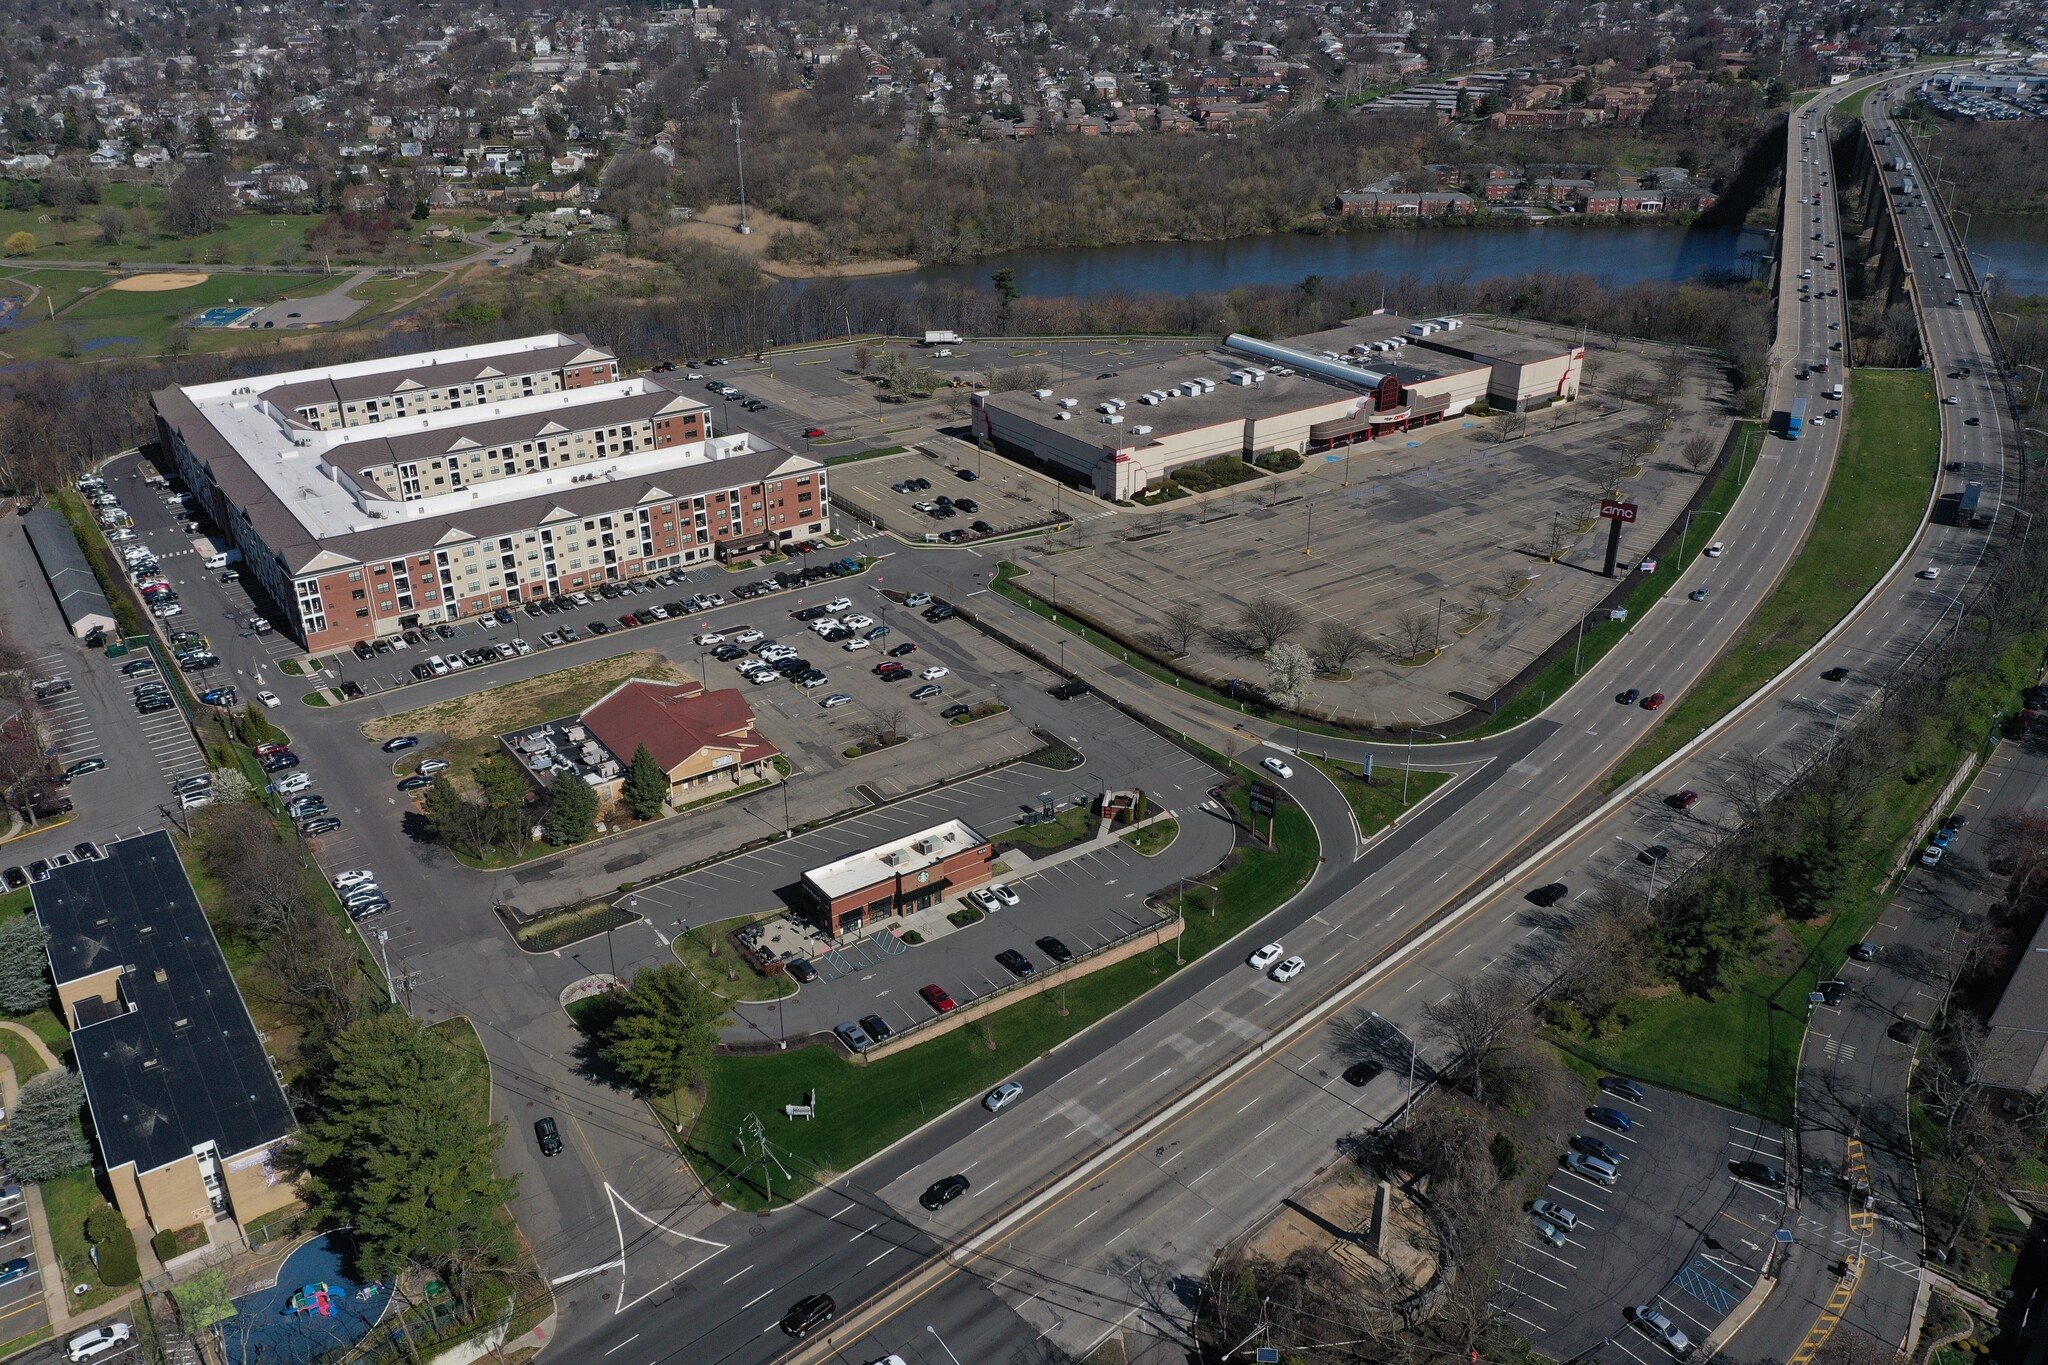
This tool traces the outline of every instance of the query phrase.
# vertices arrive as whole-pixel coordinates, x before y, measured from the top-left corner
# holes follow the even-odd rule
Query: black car
[[[4,877],[5,886],[9,889],[19,889],[28,885],[29,881],[26,869],[19,865],[14,865],[6,868],[0,877]]]
[[[423,663],[412,666],[411,671],[414,677],[421,681],[430,681],[434,675],[430,666]]]
[[[1638,703],[1641,697],[1640,689],[1630,688],[1616,696],[1617,703],[1632,706]]]
[[[1052,936],[1044,936],[1035,940],[1035,944],[1054,964],[1062,964],[1072,959],[1073,953],[1059,938]]]
[[[1349,1084],[1355,1087],[1363,1087],[1382,1074],[1386,1068],[1373,1061],[1361,1061],[1352,1064],[1342,1074],[1343,1079]]]
[[[876,1013],[863,1017],[858,1021],[861,1027],[874,1042],[879,1043],[893,1036],[893,1029],[886,1020]]]
[[[1537,906],[1547,908],[1555,905],[1566,898],[1570,892],[1567,884],[1559,882],[1545,885],[1528,892],[1525,898]]]
[[[985,520],[977,519],[971,525],[971,529],[975,532],[982,535],[989,535],[994,534],[994,527]]]
[[[1825,670],[1821,676],[1825,680],[1831,682],[1840,682],[1846,680],[1850,675],[1850,669],[1838,666]]]
[[[537,1119],[533,1125],[538,1145],[543,1155],[550,1156],[558,1155],[565,1149],[556,1120],[550,1116]]]
[[[1902,1018],[1895,1021],[1887,1028],[1887,1036],[1893,1040],[1910,1045],[1914,1043],[1922,1025],[1913,1020]]]
[[[934,623],[952,619],[956,614],[955,610],[948,605],[941,603],[928,608],[922,613],[923,619]]]
[[[1059,700],[1071,700],[1087,695],[1091,689],[1088,684],[1079,680],[1069,680],[1049,689],[1050,695]]]
[[[435,627],[436,634],[443,640],[455,638],[457,632],[451,625],[442,624]]]
[[[1786,1189],[1787,1177],[1782,1170],[1757,1161],[1730,1161],[1729,1170],[1736,1178],[1776,1190]]]
[[[270,755],[260,762],[264,772],[275,773],[298,767],[301,761],[298,756],[288,750]]]
[[[963,703],[957,703],[944,709],[941,713],[942,718],[950,720],[971,715],[971,708]]]
[[[1035,965],[1019,951],[1014,949],[1006,949],[996,954],[996,961],[1020,979],[1034,975],[1037,969]]]
[[[499,608],[493,614],[500,624],[511,624],[514,618],[509,608]]]
[[[720,646],[712,652],[712,657],[722,662],[732,662],[746,656],[747,652],[745,648],[732,644],[727,644]]]
[[[788,975],[794,980],[801,984],[811,982],[817,979],[817,970],[807,961],[798,960],[787,963],[786,970]]]
[[[1571,1146],[1586,1155],[1595,1157],[1616,1165],[1623,1159],[1622,1154],[1616,1147],[1597,1137],[1580,1133],[1571,1140]]]
[[[360,640],[353,643],[352,650],[360,660],[368,660],[373,658],[375,652],[369,643]]]
[[[1612,1076],[1603,1076],[1597,1081],[1601,1090],[1640,1103],[1646,1099],[1647,1091],[1641,1084],[1629,1078]]]
[[[1661,863],[1670,853],[1669,847],[1661,844],[1656,844],[1638,850],[1637,859],[1641,863],[1654,864]]]
[[[970,1182],[964,1174],[955,1174],[934,1182],[919,1198],[920,1205],[928,1211],[934,1211],[957,1199],[970,1188]]]
[[[1822,998],[1824,1004],[1831,1007],[1838,1006],[1850,992],[1850,984],[1842,980],[1831,980],[1819,983],[1817,989]]]
[[[818,1294],[804,1297],[789,1308],[780,1321],[781,1330],[787,1335],[798,1338],[805,1337],[812,1331],[832,1321],[836,1314],[836,1304],[829,1295]]]

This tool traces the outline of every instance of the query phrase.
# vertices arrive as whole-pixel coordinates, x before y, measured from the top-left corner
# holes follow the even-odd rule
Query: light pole
[[[1441,653],[1441,621],[1446,599],[1440,596],[1436,615],[1434,653]]]
[[[940,1345],[954,1365],[960,1365],[958,1359],[937,1332],[935,1326],[928,1324],[926,1330]]]
[[[1597,613],[1583,613],[1579,624],[1577,642],[1575,646],[1574,671],[1574,677],[1578,676],[1581,666],[1584,633],[1587,622]]]
[[[1656,876],[1661,860],[1647,848],[1636,844],[1630,839],[1617,835],[1616,840],[1634,849],[1649,866],[1648,886],[1646,892],[1646,910],[1652,907],[1654,900]]]
[[[1408,784],[1409,774],[1412,767],[1412,751],[1416,730],[1412,729],[1407,734],[1407,750],[1403,766],[1402,806],[1404,811],[1408,803]],[[1448,736],[1435,732],[1421,732],[1435,739],[1444,740]]]
[[[1687,564],[1684,551],[1691,522],[1696,515],[1701,517],[1722,515],[1719,510],[1700,512],[1689,511],[1682,526],[1681,541],[1678,558],[1678,567],[1681,573]]]
[[[1373,1011],[1369,1011],[1369,1017],[1388,1027],[1407,1044],[1409,1052],[1408,1067],[1408,1098],[1403,1107],[1402,1116],[1402,1128],[1407,1129],[1415,1095],[1417,1054],[1418,1050],[1413,1039],[1396,1024]]]

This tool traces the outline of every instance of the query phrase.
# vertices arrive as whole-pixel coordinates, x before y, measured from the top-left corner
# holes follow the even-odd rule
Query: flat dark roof
[[[121,970],[120,992],[129,1009],[73,1031],[72,1044],[105,1163],[110,1170],[131,1162],[141,1172],[169,1165],[210,1140],[224,1159],[289,1134],[295,1126],[290,1106],[168,832],[161,830],[108,844],[105,859],[56,869],[50,879],[33,887],[35,911],[49,934],[48,955],[58,985],[110,970]]]

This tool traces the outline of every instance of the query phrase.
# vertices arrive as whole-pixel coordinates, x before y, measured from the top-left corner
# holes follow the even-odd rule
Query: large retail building
[[[1461,416],[1481,404],[1495,411],[1525,411],[1577,397],[1585,349],[1472,326],[1456,318],[1416,320],[1376,313],[1326,331],[1274,342],[1233,334],[1208,352],[1035,391],[976,394],[973,431],[982,444],[1089,485],[1102,498],[1127,499],[1185,466],[1223,457],[1248,459],[1287,449],[1305,455],[1379,439]]]
[[[243,553],[245,567],[292,616],[284,625],[310,651],[329,649],[426,623],[476,616],[507,605],[704,562],[740,558],[830,531],[824,466],[746,433],[715,435],[708,405],[658,376],[620,377],[618,359],[578,337],[550,334],[458,349],[158,391],[152,399],[164,451],[208,513]]]

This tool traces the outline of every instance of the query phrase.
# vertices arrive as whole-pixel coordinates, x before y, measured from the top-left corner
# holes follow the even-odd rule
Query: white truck
[[[955,331],[926,331],[923,335],[922,346],[931,347],[946,345],[956,345],[961,343],[961,337]]]

